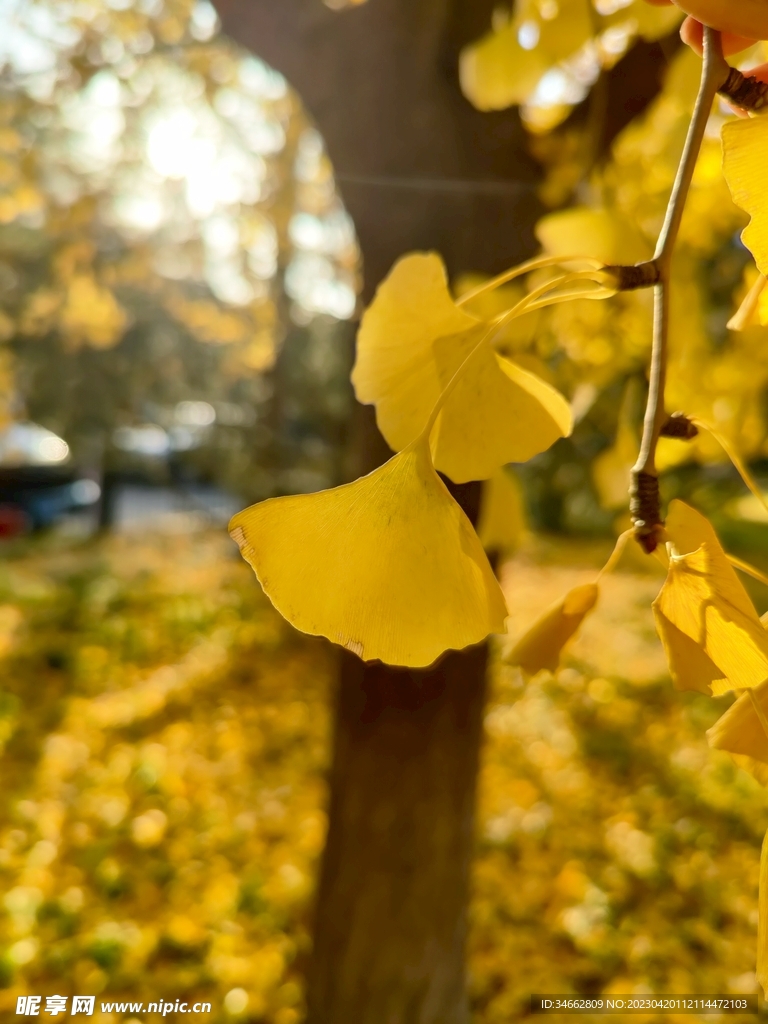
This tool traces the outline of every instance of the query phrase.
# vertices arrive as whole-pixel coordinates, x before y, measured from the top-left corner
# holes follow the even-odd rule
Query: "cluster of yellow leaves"
[[[768,633],[708,519],[682,501],[674,500],[670,505],[664,528],[667,545],[668,568],[666,580],[653,604],[656,627],[663,646],[673,682],[679,690],[690,690],[711,696],[761,687],[768,678]],[[543,669],[556,671],[563,649],[598,602],[599,588],[598,582],[577,586],[535,622],[510,650],[508,660],[531,676]],[[615,565],[621,555],[624,537],[620,539],[601,577]],[[768,760],[768,730],[763,735],[764,756]]]
[[[31,0],[18,13],[19,36],[33,38],[41,25],[59,26],[40,36],[40,49],[50,48],[51,72],[43,89],[21,59],[10,63],[0,109],[0,272],[3,276],[0,339],[48,336],[60,338],[65,351],[87,346],[104,349],[119,343],[130,327],[168,310],[194,339],[231,345],[225,357],[233,374],[263,373],[272,366],[281,339],[273,283],[279,250],[294,250],[288,229],[296,212],[309,212],[321,221],[340,207],[332,186],[305,160],[300,184],[292,181],[294,158],[308,124],[297,96],[280,84],[279,76],[260,65],[218,35],[214,7],[194,0],[169,0],[160,4],[113,4],[100,0],[65,6],[52,0]],[[221,130],[240,153],[236,160],[251,166],[253,180],[239,200],[225,198],[210,184],[211,201],[239,235],[228,260],[239,268],[243,280],[234,282],[211,252],[204,226],[219,222],[193,204],[175,172],[156,171],[148,140],[156,126],[183,111],[200,132]],[[354,282],[357,251],[353,241],[343,253],[328,258],[347,279]],[[234,130],[226,108],[259,120],[256,133]],[[101,111],[118,133],[93,132],[93,110]],[[158,226],[151,226],[158,209],[163,211]]]
[[[72,345],[87,344],[95,348],[109,348],[121,338],[128,321],[127,315],[112,292],[99,284],[94,275],[82,274],[75,277],[69,282],[61,311],[60,326],[65,339]]]
[[[460,62],[461,85],[465,94],[479,110],[498,110],[514,105],[523,105],[523,115],[529,126],[537,130],[549,130],[566,117],[573,104],[583,98],[585,74],[595,80],[601,69],[613,66],[637,36],[647,40],[655,40],[671,32],[680,22],[682,15],[676,7],[653,7],[640,0],[617,4],[588,0],[515,0],[511,10],[497,8],[491,32],[464,49]]]
[[[487,478],[506,463],[526,461],[572,431],[572,419],[568,403],[556,390],[515,363],[497,354],[490,345],[478,344],[483,335],[493,331],[493,319],[483,321],[465,311],[451,297],[442,260],[435,254],[412,254],[400,259],[378,290],[360,325],[352,381],[359,402],[376,405],[377,425],[393,450],[404,448],[419,436],[440,396],[466,358],[472,359],[442,408],[430,440],[435,468],[457,483]]]
[[[268,371],[274,364],[277,353],[276,339],[279,334],[275,306],[271,301],[253,302],[250,307],[239,311],[226,308],[209,299],[191,299],[180,292],[170,294],[164,304],[177,321],[185,326],[196,339],[208,344],[233,345],[234,353],[232,359],[234,373],[250,372],[261,373]]]
[[[200,299],[191,299],[181,295],[173,295],[168,298],[166,306],[176,319],[185,324],[196,337],[208,343],[225,344],[243,342],[248,336],[251,326],[249,320],[235,311],[223,309],[213,301]]]
[[[233,518],[230,531],[276,608],[300,630],[330,638],[365,659],[414,667],[430,665],[445,649],[466,647],[504,628],[504,602],[476,532],[437,475],[437,469],[458,483],[492,477],[507,463],[531,458],[571,431],[571,411],[565,399],[545,381],[497,353],[492,346],[497,319],[482,320],[466,311],[451,297],[443,264],[436,254],[412,254],[401,259],[382,284],[362,320],[352,380],[359,400],[376,406],[377,422],[384,437],[398,454],[378,470],[351,484],[317,494],[273,499],[245,510]],[[494,502],[504,496],[497,485]]]
[[[25,157],[23,140],[18,130],[11,122],[14,106],[7,100],[0,105],[0,224],[9,224],[19,217],[27,217],[40,213],[44,206],[44,198],[34,182],[29,176],[29,162]]]
[[[129,321],[128,315],[109,286],[97,276],[94,264],[96,253],[93,243],[84,240],[74,243],[64,243],[51,260],[52,271],[51,282],[38,288],[26,297],[18,319],[17,328],[22,335],[43,336],[54,330],[59,330],[66,348],[74,349],[86,344],[95,348],[109,348],[121,340]]]
[[[760,185],[761,140],[768,129],[767,119],[738,120],[715,109],[698,162],[672,267],[670,345],[666,398],[668,409],[681,409],[714,427],[745,458],[759,457],[766,451],[765,389],[768,383],[766,294],[751,262],[743,269],[746,255],[734,241],[745,223],[741,207],[754,217],[744,239],[763,270],[766,257],[758,240],[764,189]],[[610,262],[631,263],[651,257],[663,219],[690,118],[700,73],[700,60],[686,48],[671,62],[662,93],[647,111],[617,137],[608,164],[593,173],[587,191],[590,201],[543,217],[536,233],[546,253],[582,252]],[[529,340],[524,354],[544,359],[562,350],[569,358],[559,363],[554,382],[568,395],[585,385],[599,394],[621,379],[645,380],[651,335],[652,295],[647,291],[620,294],[604,304],[578,300],[540,313],[535,337]],[[613,448],[592,468],[597,489],[606,508],[615,508],[619,485],[635,459],[640,409],[620,420]],[[657,464],[663,470],[690,459],[708,463],[724,459],[719,444],[704,431],[690,443],[661,439]],[[720,130],[722,125],[725,145],[725,178]]]

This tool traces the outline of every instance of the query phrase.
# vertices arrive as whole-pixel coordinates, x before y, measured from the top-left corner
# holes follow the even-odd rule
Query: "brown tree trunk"
[[[310,1024],[465,1024],[468,1014],[465,989],[464,950],[475,795],[485,691],[486,647],[446,655],[433,670],[415,672],[365,664],[342,651],[336,715],[328,839],[321,869],[307,998]],[[532,248],[532,226],[539,211],[534,196],[535,166],[525,154],[525,141],[516,112],[481,116],[460,95],[457,78],[458,48],[488,28],[495,0],[374,0],[335,14],[319,0],[215,0],[227,32],[286,75],[302,97],[326,141],[345,202],[355,223],[363,255],[367,300],[397,257],[412,249],[439,249],[452,273],[468,270],[496,272],[527,256]],[[355,417],[356,470],[367,473],[390,454],[376,431],[371,411],[359,409]],[[471,518],[476,516],[480,485],[465,485],[454,492]]]
[[[330,831],[324,856],[317,905],[314,954],[308,978],[308,1021],[312,1024],[351,1022],[358,1024],[465,1024],[467,1017],[464,960],[469,871],[473,834],[475,789],[482,724],[486,650],[485,645],[445,659],[439,667],[426,674],[365,665],[343,653],[336,722],[336,740],[331,778]]]

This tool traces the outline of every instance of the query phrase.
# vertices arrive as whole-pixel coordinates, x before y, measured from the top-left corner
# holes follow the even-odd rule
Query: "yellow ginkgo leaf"
[[[430,438],[435,467],[457,483],[488,478],[501,466],[513,462],[525,462],[571,432],[572,418],[570,407],[561,394],[539,377],[496,353],[487,345],[481,345],[473,355],[451,395],[447,399]],[[446,386],[478,340],[476,335],[456,335],[438,339],[433,346],[441,383]]]
[[[522,494],[518,481],[508,470],[500,469],[484,484],[483,488],[478,527],[478,534],[485,550],[508,552],[516,548],[525,529],[525,512]]]
[[[668,576],[653,606],[658,630],[667,655],[671,674],[677,687],[718,695],[731,690],[757,686],[768,677],[768,637],[747,593],[729,562],[710,523],[699,513],[677,499],[671,503],[665,527],[671,549]]]
[[[765,729],[768,722],[768,680],[740,696],[706,733],[711,748],[729,751],[737,764],[751,774],[764,786],[768,781],[768,734]]]
[[[357,337],[356,358],[351,378],[358,400],[365,404],[375,404],[378,427],[393,450],[405,448],[422,430],[442,388],[433,351],[433,342],[442,336],[470,334],[482,326],[482,322],[457,307],[450,294],[442,259],[435,253],[414,253],[401,258],[378,288],[374,301],[365,311]]]
[[[683,632],[656,607],[654,607],[654,616],[658,633],[665,651],[673,683],[676,689],[695,691],[708,695],[720,693],[729,688],[724,674],[706,653],[702,646]]]
[[[476,349],[441,411],[431,437],[434,465],[456,482],[489,478],[501,465],[528,460],[571,431],[571,411],[563,396],[540,378],[496,354],[489,344],[478,344],[489,327],[457,306],[450,295],[444,267],[437,254],[410,254],[397,263],[365,313],[358,337],[357,356],[352,378],[358,400],[376,405],[377,425],[390,446],[399,451],[412,442],[424,428],[439,397],[462,363]]]
[[[608,265],[640,262],[650,255],[648,244],[642,237],[636,227],[615,211],[585,207],[577,207],[546,215],[538,221],[535,230],[537,238],[548,255],[559,256],[588,255]]]
[[[623,15],[629,15],[636,24],[638,36],[649,42],[653,42],[671,33],[680,23],[684,15],[678,6],[673,5],[667,6],[655,6],[643,0],[636,0],[629,9],[623,9],[617,12],[618,20]]]
[[[424,441],[405,449],[374,472],[350,484],[313,494],[269,499],[234,516],[229,529],[276,609],[300,631],[326,637],[366,659],[412,667],[428,666],[447,649],[461,649],[503,629],[506,612],[504,598],[474,529],[433,469]]]
[[[765,117],[733,120],[725,124],[722,131],[724,157],[723,162],[723,171],[735,203],[751,216],[750,224],[744,229],[742,236],[744,243],[752,253],[762,274],[768,275],[768,191],[765,186],[765,175],[768,162],[768,121]]]
[[[539,31],[539,39],[537,47],[546,57],[549,64],[553,64],[571,57],[592,37],[594,29],[592,6],[592,0],[559,0],[556,17],[548,17],[543,13],[547,7],[538,0],[521,0],[516,5],[517,21],[521,25],[535,21]]]
[[[463,93],[476,108],[483,111],[498,110],[523,103],[534,90],[550,64],[540,50],[523,48],[519,41],[519,22],[515,20],[508,22],[462,50],[459,63],[460,82]]]
[[[557,669],[562,649],[574,635],[589,612],[595,607],[599,594],[598,585],[593,583],[575,587],[560,601],[541,616],[517,642],[507,656],[508,663],[521,667],[526,674],[533,675],[544,668],[552,672]]]

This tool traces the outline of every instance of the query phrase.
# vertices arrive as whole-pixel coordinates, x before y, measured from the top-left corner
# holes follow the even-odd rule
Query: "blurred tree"
[[[17,416],[26,410],[65,436],[79,460],[117,467],[122,459],[110,442],[116,428],[153,424],[158,440],[165,429],[174,459],[252,499],[295,486],[289,472],[314,473],[316,487],[331,483],[338,471],[332,447],[345,411],[337,396],[319,395],[304,417],[303,444],[290,445],[274,435],[291,425],[271,410],[273,391],[286,381],[272,371],[291,317],[297,334],[319,341],[305,361],[305,375],[345,378],[345,368],[321,337],[318,315],[335,324],[354,310],[357,250],[353,231],[330,182],[323,146],[282,77],[217,35],[217,14],[205,0],[64,6],[43,0],[25,0],[0,16],[6,40],[0,48],[0,344],[15,355],[15,375],[5,358],[0,386],[10,407],[15,389]],[[216,419],[205,432],[205,444],[174,416],[174,406],[188,400],[207,400]],[[290,395],[278,395],[275,402],[289,405]],[[278,466],[288,447],[292,462]]]

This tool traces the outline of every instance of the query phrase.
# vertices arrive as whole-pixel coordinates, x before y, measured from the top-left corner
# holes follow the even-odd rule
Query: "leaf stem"
[[[629,539],[632,534],[633,530],[626,530],[619,535],[613,550],[608,560],[598,574],[595,582],[599,582],[603,576],[613,571],[620,560]]]
[[[630,505],[636,538],[646,552],[651,553],[657,546],[663,521],[661,517],[660,501],[655,456],[658,439],[666,418],[664,399],[668,353],[670,266],[695,167],[714,100],[719,89],[727,79],[730,69],[723,56],[720,34],[714,30],[704,27],[704,54],[701,81],[688,133],[653,260],[659,272],[658,282],[654,287],[654,326],[648,397],[639,456],[631,474]]]
[[[768,501],[744,462],[727,440],[721,433],[704,421],[692,416],[691,422],[699,428],[707,431],[720,445],[747,487],[757,499],[766,511],[768,511]]]
[[[766,586],[768,586],[768,576],[750,564],[739,558],[730,554],[726,554],[727,561],[735,568],[756,580]]]
[[[593,258],[584,256],[546,256],[533,258],[508,270],[497,276],[486,281],[465,293],[455,300],[456,306],[463,306],[476,298],[536,269],[546,268],[572,262],[591,264],[594,270],[603,270],[603,262]]]
[[[489,329],[484,332],[459,365],[438,398],[420,435],[412,444],[428,440],[440,412],[457,385],[466,368],[479,349],[484,345],[491,342],[494,336],[509,321],[535,308],[541,308],[559,302],[559,293],[544,299],[545,294],[561,285],[583,280],[594,280],[595,270],[561,275],[537,287],[492,323]],[[607,295],[614,294],[613,290],[606,290]]]

